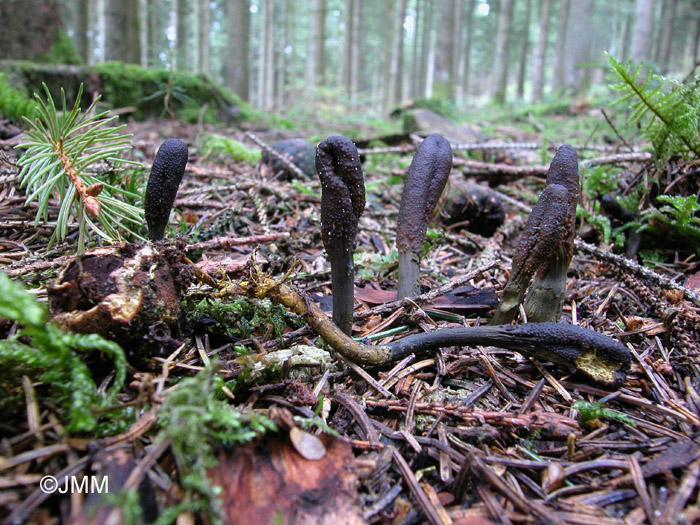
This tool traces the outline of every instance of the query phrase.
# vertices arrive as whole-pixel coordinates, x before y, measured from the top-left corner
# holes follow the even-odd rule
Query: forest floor
[[[184,377],[194,376],[216,356],[230,407],[246,414],[268,414],[279,429],[243,446],[212,442],[218,460],[207,473],[221,488],[221,511],[230,523],[560,523],[585,524],[699,523],[698,481],[700,477],[700,304],[692,300],[700,286],[698,262],[693,247],[658,243],[641,247],[660,256],[652,269],[663,281],[607,255],[613,250],[598,230],[584,220],[568,277],[568,296],[562,321],[588,327],[622,341],[634,355],[631,371],[620,390],[607,391],[550,363],[536,361],[511,351],[488,347],[445,348],[429,355],[410,356],[388,369],[362,368],[332,354],[303,354],[325,344],[302,319],[266,301],[228,296],[222,283],[236,284],[248,278],[251,257],[277,280],[291,270],[287,281],[329,310],[330,273],[320,234],[320,184],[316,178],[288,181],[267,167],[232,160],[221,154],[203,155],[203,128],[170,121],[130,122],[134,150],[129,154],[149,166],[163,138],[176,137],[190,144],[190,159],[175,205],[174,233],[188,257],[219,284],[194,284],[187,292],[187,304],[237,304],[240,319],[199,309],[163,338],[144,333],[138,351],[128,348],[128,377],[118,402],[132,409],[128,428],[99,438],[65,433],[60,412],[39,381],[1,385],[4,392],[20,400],[0,421],[0,520],[49,523],[55,517],[82,523],[103,523],[117,502],[128,509],[129,502],[116,496],[120,488],[139,487],[140,498],[161,509],[189,500],[178,511],[183,522],[215,522],[213,509],[197,509],[187,479],[188,465],[180,463],[168,441],[158,440],[159,408]],[[424,292],[448,285],[440,297],[425,294],[411,302],[396,303],[396,257],[393,247],[403,177],[416,145],[408,135],[401,149],[361,148],[368,200],[357,237],[354,335],[380,343],[420,330],[487,324],[506,281],[519,234],[541,188],[554,150],[503,147],[486,151],[455,148],[453,175],[491,186],[502,194],[507,220],[491,237],[467,231],[468,221],[445,227],[438,215],[431,224],[430,246],[420,268]],[[579,157],[591,174],[595,165],[617,165],[612,192],[619,195],[652,177],[673,186],[696,192],[700,178],[694,165],[677,160],[661,169],[644,155],[610,157],[623,151],[599,112],[579,118],[571,113],[542,122],[528,114],[515,127],[498,122],[478,123],[493,143],[540,141],[546,136],[581,146]],[[48,250],[49,224],[34,225],[35,205],[24,206],[24,195],[16,184],[16,138],[0,142],[0,269],[27,286],[38,300],[46,301],[46,289],[74,252],[75,236]],[[44,475],[64,478],[96,471],[111,473],[110,499],[46,494],[37,484]],[[254,379],[241,373],[239,352],[272,353],[290,348],[282,366]],[[269,144],[301,133],[248,129],[261,142]],[[256,150],[259,146],[240,128],[211,128]],[[571,406],[578,401],[592,402],[593,415],[587,420]],[[102,366],[91,362],[97,383],[111,379]],[[592,211],[595,197],[584,191],[582,205]],[[382,131],[355,128],[355,134],[372,138]],[[576,129],[576,119],[596,124]],[[127,519],[116,511],[114,523]],[[313,424],[301,431],[301,421]]]

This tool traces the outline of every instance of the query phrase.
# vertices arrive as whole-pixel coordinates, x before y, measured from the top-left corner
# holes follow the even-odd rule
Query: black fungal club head
[[[323,243],[327,251],[330,244],[337,241],[344,243],[348,250],[352,250],[359,220],[365,206],[365,193],[363,177],[359,154],[355,145],[350,139],[342,136],[330,136],[318,144],[316,154],[316,167],[322,186],[322,195],[321,214]]]
[[[396,244],[399,252],[399,281],[398,290],[399,298],[417,296],[419,285],[419,260],[429,219],[442,193],[452,168],[452,151],[449,142],[440,134],[431,134],[421,143],[416,152],[407,173],[398,215]]]
[[[555,322],[559,320],[566,296],[566,275],[573,253],[575,230],[576,209],[580,188],[577,153],[573,147],[565,144],[559,148],[550,165],[545,187],[531,213],[514,254],[511,273],[491,324],[507,324],[514,320],[522,303],[529,322]],[[528,286],[528,295],[523,303]]]
[[[365,204],[365,188],[359,154],[354,143],[347,138],[340,136],[330,136],[318,144],[316,154],[316,168],[320,178],[322,189],[321,216],[323,243],[331,264],[333,304],[333,320],[344,333],[350,334],[351,328],[354,293],[354,277],[353,252],[358,223]]]
[[[171,138],[165,140],[158,151],[152,167],[147,186],[144,205],[149,237],[152,242],[163,238],[179,185],[183,176],[188,157],[188,149],[186,144],[180,140]]]

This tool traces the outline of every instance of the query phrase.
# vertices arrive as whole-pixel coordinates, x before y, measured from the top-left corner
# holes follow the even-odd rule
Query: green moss
[[[97,412],[113,405],[126,377],[126,360],[124,352],[118,345],[95,334],[76,334],[62,331],[49,321],[47,307],[37,301],[18,284],[10,280],[4,273],[0,272],[0,317],[17,323],[18,330],[6,339],[0,340],[0,370],[22,370],[15,378],[15,389],[20,383],[21,375],[30,375],[41,381],[44,389],[49,389],[49,398],[61,408],[61,416],[68,430],[74,432],[89,432],[96,438],[102,430]],[[115,376],[111,387],[104,391],[97,388],[84,357],[94,357],[99,354],[107,356],[114,362]],[[12,380],[3,376],[3,382]],[[114,430],[114,426],[110,425],[108,430]]]
[[[139,120],[169,116],[169,112],[189,122],[197,122],[202,111],[205,123],[252,120],[255,114],[249,106],[229,90],[217,85],[208,75],[152,69],[144,69],[137,65],[118,62],[109,62],[90,67],[59,64],[46,65],[27,61],[1,61],[0,73],[5,73],[9,84],[30,99],[34,92],[41,92],[41,83],[46,83],[53,97],[59,100],[61,87],[65,90],[68,104],[72,104],[75,100],[80,84],[85,83],[85,92],[97,92],[102,94],[101,103],[110,108],[135,107],[133,117]]]
[[[216,134],[208,134],[203,141],[203,152],[205,157],[216,156],[227,156],[238,162],[247,162],[252,165],[259,164],[261,157],[261,152],[258,150],[252,150],[248,148],[240,142],[231,138]]]
[[[230,91],[215,84],[208,75],[142,68],[136,65],[112,62],[95,66],[102,81],[103,100],[113,107],[135,106],[136,110],[135,118],[140,119],[151,117],[162,117],[168,115],[168,108],[178,115],[191,122],[196,122],[203,107],[210,123],[229,119],[245,120],[250,117],[251,109]]]
[[[246,339],[257,333],[263,335],[269,331],[273,337],[280,337],[288,321],[296,325],[295,318],[291,317],[282,306],[273,304],[267,299],[251,299],[244,297],[239,297],[229,302],[219,299],[214,300],[207,298],[197,301],[186,302],[183,306],[187,319],[195,323],[201,322],[207,325],[211,334],[224,333],[231,339]],[[215,325],[211,325],[211,320],[217,321]]]
[[[36,106],[36,101],[27,96],[25,93],[12,87],[7,79],[7,75],[0,73],[0,115],[15,123],[20,123],[23,116],[30,119],[35,118]]]
[[[169,439],[173,453],[182,474],[180,484],[185,493],[182,504],[195,504],[194,510],[207,510],[209,519],[204,521],[220,523],[222,515],[217,493],[207,478],[207,470],[216,464],[215,450],[220,446],[229,446],[248,442],[271,430],[277,430],[274,422],[265,416],[254,413],[242,414],[224,400],[217,399],[216,393],[221,387],[222,382],[218,374],[218,364],[213,362],[195,376],[181,380],[177,386],[168,393],[161,409],[158,413],[158,423],[161,430],[156,440]]]
[[[64,31],[60,31],[57,39],[52,45],[51,49],[46,53],[34,58],[35,61],[41,63],[82,65],[83,61],[72,40]]]

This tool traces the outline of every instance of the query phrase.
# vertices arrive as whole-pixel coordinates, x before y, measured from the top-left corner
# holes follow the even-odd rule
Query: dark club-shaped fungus
[[[383,345],[371,345],[358,342],[344,334],[331,322],[316,303],[287,283],[270,283],[270,279],[259,271],[249,280],[250,294],[270,296],[303,317],[319,335],[341,355],[360,365],[386,365],[394,363],[413,353],[423,353],[440,348],[460,346],[491,345],[514,350],[524,355],[558,363],[569,369],[581,372],[597,383],[609,388],[618,388],[623,384],[632,360],[630,351],[617,340],[589,329],[564,323],[530,323],[521,325],[485,326],[445,329],[411,335]]]
[[[560,318],[566,294],[566,273],[573,254],[576,209],[580,188],[577,154],[571,145],[561,145],[552,161],[548,173],[546,185],[530,215],[513,258],[512,269],[492,324],[510,323],[516,317],[528,286],[534,274],[534,280],[523,305],[529,322],[556,322]]]
[[[186,144],[180,140],[171,138],[164,141],[158,151],[152,167],[147,186],[144,205],[149,237],[152,242],[163,238],[179,185],[183,176],[188,157],[188,149]]]
[[[417,150],[407,173],[398,216],[396,245],[399,253],[398,299],[419,295],[420,269],[420,258],[429,219],[446,184],[452,165],[452,153],[450,143],[440,134],[433,134],[424,139]]]
[[[350,335],[351,330],[354,300],[354,273],[353,254],[357,226],[365,204],[365,189],[359,154],[356,147],[352,141],[342,136],[330,136],[318,144],[316,152],[316,168],[320,178],[322,189],[321,211],[322,237],[324,247],[330,259],[332,279],[333,320],[343,333]]]

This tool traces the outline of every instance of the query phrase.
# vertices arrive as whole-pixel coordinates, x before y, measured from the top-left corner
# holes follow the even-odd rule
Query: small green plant
[[[272,337],[280,337],[287,323],[296,324],[283,307],[273,303],[268,299],[261,299],[242,297],[238,297],[229,302],[219,299],[205,298],[197,302],[186,303],[183,308],[189,321],[215,320],[218,326],[210,328],[219,332],[224,331],[229,338],[236,340],[249,338],[256,332],[265,333],[269,327]]]
[[[354,264],[359,268],[357,272],[357,277],[361,279],[371,279],[375,277],[379,274],[391,270],[396,270],[398,263],[398,250],[394,249],[385,255],[379,253],[361,252],[356,252],[354,256]]]
[[[583,421],[586,422],[601,418],[614,419],[631,425],[636,426],[633,420],[624,414],[611,409],[605,408],[598,402],[591,403],[583,400],[580,400],[575,402],[571,407],[579,412]]]
[[[314,196],[319,198],[321,197],[321,193],[304,184],[297,179],[293,179],[291,182],[295,189],[302,194],[307,195]]]
[[[0,364],[4,370],[14,367],[25,373],[27,368],[43,370],[41,381],[50,386],[53,400],[65,409],[64,414],[67,430],[75,432],[92,432],[99,426],[96,411],[112,405],[125,380],[126,374],[126,360],[124,352],[118,345],[95,334],[86,335],[64,332],[48,321],[48,313],[45,306],[39,303],[18,284],[11,281],[7,275],[0,272],[0,317],[17,323],[20,327],[10,338],[0,341]],[[115,374],[111,388],[100,393],[83,358],[97,352],[103,353],[114,361]]]
[[[641,215],[643,223],[639,231],[650,230],[658,230],[658,224],[668,225],[672,230],[673,235],[682,239],[696,243],[700,238],[700,217],[696,216],[700,213],[700,203],[696,195],[686,196],[688,197],[676,196],[660,195],[655,200],[668,204],[657,209],[653,207],[643,211]]]
[[[231,138],[216,134],[208,134],[203,141],[203,151],[204,157],[210,157],[214,155],[219,155],[230,156],[234,161],[241,162],[246,162],[252,165],[259,163],[261,158],[261,152],[257,150],[252,150],[248,148],[240,142]]]
[[[217,374],[219,366],[215,361],[193,377],[183,379],[167,396],[159,412],[159,423],[161,430],[157,439],[170,439],[173,453],[181,470],[181,484],[186,493],[184,501],[190,501],[190,510],[208,510],[213,513],[208,516],[216,522],[221,522],[220,507],[217,497],[217,491],[208,481],[207,470],[216,464],[215,447],[246,443],[270,430],[276,430],[276,426],[268,417],[255,413],[244,414],[236,410],[225,401],[217,399],[216,394],[222,383]],[[200,498],[198,502],[194,501],[197,494]]]
[[[0,115],[16,123],[20,123],[23,117],[33,119],[36,112],[37,106],[36,102],[28,97],[22,92],[12,87],[8,81],[6,74],[0,74]]]
[[[66,240],[71,219],[76,219],[78,230],[78,252],[84,252],[88,230],[111,243],[120,239],[120,231],[141,239],[136,231],[142,227],[144,220],[142,207],[132,204],[141,200],[140,196],[90,173],[99,162],[140,165],[118,157],[130,147],[129,135],[119,134],[124,126],[111,127],[107,125],[117,117],[105,118],[108,112],[94,114],[96,99],[84,113],[80,110],[81,86],[72,109],[67,109],[65,92],[61,89],[62,111],[58,111],[45,83],[46,102],[35,93],[38,106],[36,119],[26,119],[28,140],[16,147],[28,150],[18,163],[22,168],[18,178],[21,186],[27,189],[25,205],[36,200],[38,207],[35,224],[49,219],[49,201],[56,196],[61,204],[50,243]]]
[[[640,232],[647,231],[653,234],[669,237],[672,241],[687,242],[690,246],[694,246],[696,252],[700,255],[700,247],[698,243],[700,236],[700,205],[697,195],[691,195],[687,197],[664,195],[659,195],[656,200],[667,204],[659,208],[651,207],[641,212],[640,222],[631,223],[638,228]]]
[[[628,122],[634,126],[640,126],[648,140],[652,143],[657,156],[660,160],[667,160],[672,154],[700,157],[700,90],[695,86],[689,86],[654,74],[651,70],[643,77],[644,63],[634,67],[631,62],[623,63],[606,54],[614,76],[613,81],[608,87],[623,94],[614,103],[629,104],[631,111]]]

